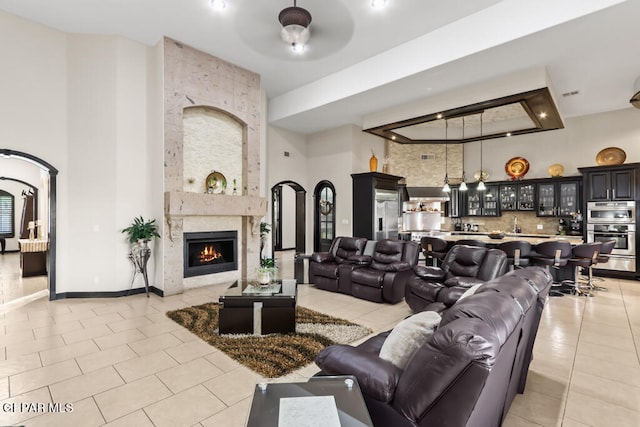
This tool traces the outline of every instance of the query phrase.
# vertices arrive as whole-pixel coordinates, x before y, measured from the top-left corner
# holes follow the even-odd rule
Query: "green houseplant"
[[[127,234],[129,243],[134,244],[140,241],[145,243],[155,238],[160,238],[160,234],[158,232],[158,227],[155,219],[151,220],[146,220],[141,216],[139,217],[135,217],[130,225],[122,230],[122,233]]]
[[[260,262],[260,266],[258,269],[258,281],[264,285],[268,285],[275,278],[274,276],[278,269],[275,262],[275,259],[271,258],[261,258]]]

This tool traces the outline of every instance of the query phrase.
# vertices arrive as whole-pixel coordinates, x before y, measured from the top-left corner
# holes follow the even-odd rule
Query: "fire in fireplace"
[[[184,233],[184,277],[189,277],[214,273],[237,270],[237,231],[223,231],[219,232],[206,232]]]

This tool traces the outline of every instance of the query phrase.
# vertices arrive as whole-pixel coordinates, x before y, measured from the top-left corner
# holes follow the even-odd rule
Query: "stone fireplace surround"
[[[223,283],[251,276],[259,266],[260,248],[259,223],[267,211],[267,199],[260,196],[260,136],[261,96],[259,75],[233,65],[220,59],[196,50],[166,37],[163,44],[164,76],[164,156],[165,216],[166,224],[162,241],[163,247],[163,291],[165,295],[179,294],[187,287]],[[194,106],[210,107],[226,113],[243,125],[242,158],[242,188],[238,189],[238,195],[192,193],[183,191],[184,174],[183,161],[183,109]],[[183,232],[219,231],[238,230],[238,270],[188,278],[183,278]]]

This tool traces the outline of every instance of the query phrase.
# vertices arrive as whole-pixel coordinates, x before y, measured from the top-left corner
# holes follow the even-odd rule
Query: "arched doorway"
[[[299,283],[303,283],[304,269],[303,260],[298,256],[306,251],[306,238],[306,217],[305,208],[306,190],[299,184],[293,181],[283,181],[276,184],[271,188],[272,200],[272,242],[274,254],[278,251],[283,252],[291,252],[294,258],[289,260],[294,263],[294,276]]]
[[[336,197],[334,184],[327,180],[323,180],[318,183],[314,190],[314,251],[319,252],[323,252],[328,251],[335,236],[335,219]]]
[[[56,299],[56,214],[57,192],[57,178],[58,170],[47,162],[33,155],[26,153],[9,149],[0,149],[0,156],[7,158],[14,158],[24,160],[35,164],[43,170],[47,172],[49,176],[48,190],[48,229],[49,249],[47,253],[47,276],[49,291],[49,299],[52,300]]]

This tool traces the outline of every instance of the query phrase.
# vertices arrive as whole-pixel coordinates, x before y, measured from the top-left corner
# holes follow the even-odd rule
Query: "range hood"
[[[449,199],[448,195],[442,191],[442,187],[406,187],[405,200],[416,199],[436,201],[448,201]]]

